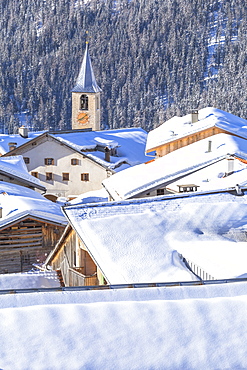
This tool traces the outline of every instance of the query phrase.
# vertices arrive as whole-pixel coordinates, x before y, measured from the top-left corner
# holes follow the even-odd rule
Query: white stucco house
[[[90,191],[97,190],[102,188],[102,181],[114,173],[131,166],[145,162],[149,158],[144,154],[147,134],[145,131],[139,128],[126,128],[128,129],[110,130],[104,131],[78,130],[54,132],[46,132],[30,140],[6,153],[3,157],[18,155],[22,155],[25,163],[30,174],[39,180],[42,185],[47,189],[46,196],[48,199],[55,200],[59,197],[65,197],[71,199],[83,193]]]

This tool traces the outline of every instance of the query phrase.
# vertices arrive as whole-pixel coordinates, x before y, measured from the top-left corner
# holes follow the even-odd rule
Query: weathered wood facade
[[[68,225],[63,235],[57,244],[55,248],[48,257],[45,264],[51,266],[53,270],[55,270],[61,273],[63,280],[65,286],[82,286],[99,285],[104,284],[104,278],[89,254],[84,244],[79,238],[74,230]]]
[[[157,157],[161,157],[171,152],[180,148],[188,145],[214,135],[221,133],[229,133],[225,131],[216,127],[211,127],[211,128],[197,132],[194,133],[185,137],[177,139],[174,138],[174,141],[171,141],[158,147],[152,149],[152,150],[156,150],[156,155]]]
[[[0,231],[0,274],[5,273],[25,272],[31,270],[33,263],[43,263],[50,252],[54,247],[64,231],[64,226],[48,223],[31,217],[27,217],[3,228]]]

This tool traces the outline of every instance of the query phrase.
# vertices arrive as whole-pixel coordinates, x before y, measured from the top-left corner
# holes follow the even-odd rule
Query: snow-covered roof
[[[108,195],[107,191],[103,188],[101,189],[87,192],[75,197],[74,199],[69,201],[69,204],[92,203],[96,203],[109,201],[108,200]]]
[[[193,134],[200,131],[205,130],[211,127],[217,127],[230,133],[247,139],[247,120],[236,116],[230,113],[225,112],[216,108],[209,107],[198,110],[199,116],[199,121],[192,124],[191,121],[191,114],[181,117],[176,116],[163,123],[163,124],[148,133],[146,148],[146,152],[149,152],[160,146],[173,141]]]
[[[58,140],[64,144],[77,151],[96,162],[107,169],[116,172],[147,161],[151,158],[145,155],[145,148],[147,136],[147,132],[140,128],[126,128],[122,129],[96,131],[84,130],[77,130],[35,133],[29,133],[29,137],[26,139],[18,135],[0,135],[0,154],[6,154],[9,150],[8,142],[14,140],[18,147],[26,144],[29,140],[48,135]],[[117,154],[110,157],[111,162],[105,161],[104,147],[111,149],[117,149]]]
[[[101,89],[97,84],[94,74],[89,53],[89,47],[87,42],[85,52],[81,67],[79,73],[76,83],[76,84],[73,89],[72,92],[96,93],[101,91]]]
[[[205,249],[211,245],[215,246],[214,259],[217,254],[217,245],[228,247],[227,258],[223,254],[217,261],[219,268],[218,274],[224,276],[211,275],[217,278],[229,278],[239,276],[247,272],[245,261],[247,250],[235,241],[236,233],[241,233],[243,226],[247,224],[247,194],[238,197],[235,192],[215,192],[213,193],[194,193],[190,195],[178,195],[174,196],[139,199],[129,201],[100,203],[96,205],[78,205],[65,207],[64,211],[70,223],[79,235],[109,283],[113,284],[124,283],[153,282],[189,280],[194,278],[183,264],[179,255],[182,254],[186,258],[185,247],[189,248],[194,246],[196,250]],[[196,259],[190,254],[189,260],[196,263]],[[210,260],[210,253],[206,256]],[[212,265],[216,262],[212,258]]]
[[[184,182],[183,178],[193,173],[193,176],[188,183],[194,182],[191,179],[198,179],[201,175],[201,181],[205,180],[205,174],[198,170],[211,168],[211,165],[218,163],[218,173],[224,172],[227,166],[221,161],[230,155],[234,155],[242,159],[247,160],[247,151],[246,140],[235,136],[221,133],[210,137],[181,148],[170,153],[153,161],[130,168],[115,174],[102,182],[104,186],[114,200],[127,199],[148,191],[160,186],[166,186],[171,183],[176,182]],[[231,186],[235,186],[238,182],[243,182],[243,174],[238,173],[235,178],[231,177],[225,182],[219,180],[217,183],[212,183],[209,189],[220,188]],[[208,141],[211,140],[211,151],[208,151]]]
[[[199,191],[204,191],[220,189],[225,189],[233,187],[237,184],[242,185],[247,185],[247,164],[233,157],[228,157],[224,159],[195,172],[176,181],[171,183],[167,187],[167,189],[178,193],[180,184],[194,184],[199,187]],[[233,163],[229,165],[229,159],[231,158]],[[229,171],[232,167],[233,171]]]
[[[11,135],[5,134],[0,134],[0,154],[3,155],[10,151],[10,143],[15,143],[16,147],[20,146],[42,134],[44,132],[33,132],[29,131],[28,134],[28,138],[25,138],[18,134],[9,134]]]
[[[118,289],[99,291],[42,292],[38,293],[1,295],[0,314],[0,348],[1,368],[6,369],[96,369],[123,370],[132,369],[247,369],[247,363],[247,324],[246,313],[247,307],[246,282],[228,284],[215,284],[207,286],[136,289]],[[86,333],[83,339],[81,333]]]
[[[54,137],[58,140],[66,144],[75,150],[82,152],[85,155],[103,166],[112,170],[117,171],[124,169],[124,168],[145,162],[150,159],[145,154],[145,148],[147,136],[147,132],[140,128],[124,128],[124,129],[93,131],[80,131],[74,130],[67,132],[61,132],[51,133],[50,135]],[[111,156],[111,162],[105,161],[105,153],[96,149],[100,146],[107,147],[110,149],[117,148],[117,156]]]
[[[25,187],[5,182],[0,182],[0,206],[2,209],[2,218],[0,218],[0,228],[6,227],[6,226],[24,218],[31,216],[45,221],[62,225],[66,225],[67,223],[59,205],[52,202],[47,199],[40,194],[35,191]]]
[[[0,173],[13,177],[24,183],[44,191],[47,190],[41,184],[40,180],[34,177],[28,173],[27,168],[22,156],[18,156],[0,157]]]

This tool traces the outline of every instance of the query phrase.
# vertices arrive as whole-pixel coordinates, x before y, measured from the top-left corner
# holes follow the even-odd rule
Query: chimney
[[[208,152],[211,152],[212,150],[212,142],[210,139],[208,142]]]
[[[198,111],[197,109],[193,109],[191,112],[191,122],[192,124],[198,122]]]
[[[8,143],[9,149],[9,151],[16,149],[17,145],[18,144],[14,142],[10,142]]]
[[[234,158],[228,158],[227,161],[227,171],[226,176],[227,176],[231,175],[234,171]]]
[[[237,195],[243,195],[241,188],[239,184],[236,184],[235,188]]]
[[[107,147],[104,148],[105,154],[105,161],[110,162],[111,161],[110,158],[110,149]]]
[[[22,127],[19,127],[19,135],[23,137],[24,138],[28,138],[28,128],[24,126],[20,126]]]

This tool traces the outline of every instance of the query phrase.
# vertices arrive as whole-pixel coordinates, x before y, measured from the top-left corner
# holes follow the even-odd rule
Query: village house
[[[236,278],[242,276],[247,272],[245,263],[247,218],[246,219],[247,199],[247,188],[241,188],[237,187],[230,190],[186,194],[186,193],[156,198],[134,199],[129,201],[70,205],[64,207],[63,210],[69,222],[67,243],[63,240],[50,255],[46,261],[50,265],[57,270],[61,269],[68,285],[76,283],[76,279],[69,279],[69,269],[84,267],[83,259],[93,265],[91,272],[98,276],[98,284],[124,284],[193,281]]]
[[[0,186],[0,206],[1,210],[0,217],[0,274],[5,273],[22,272],[29,271],[33,266],[33,264],[38,264],[43,263],[49,253],[54,247],[62,234],[67,222],[61,211],[60,206],[48,200],[37,192],[29,188],[1,181]]]
[[[175,150],[206,138],[210,138],[214,135],[221,133],[225,133],[238,136],[247,140],[247,121],[244,119],[215,108],[208,107],[200,110],[193,110],[192,113],[182,117],[174,117],[165,122],[161,125],[148,133],[146,148],[146,153],[156,151],[156,157],[161,157]]]
[[[118,173],[103,181],[103,186],[107,191],[111,200],[119,200],[144,197],[157,196],[161,196],[167,194],[183,192],[214,190],[235,187],[236,184],[242,184],[246,182],[247,160],[247,151],[246,140],[237,136],[222,133],[210,137],[210,148],[208,142],[208,138],[179,149],[155,160],[125,170]]]
[[[145,162],[147,158],[144,153],[145,144],[147,135],[144,130],[136,128],[128,128],[120,130],[94,131],[75,130],[63,132],[46,132],[7,153],[3,157],[11,155],[22,155],[30,174],[39,180],[43,187],[47,189],[45,196],[49,199],[54,201],[60,197],[66,197],[71,199],[83,193],[101,188],[102,181],[114,173],[131,166]]]
[[[54,202],[61,197],[72,199],[83,193],[100,189],[103,180],[115,173],[131,166],[146,162],[150,158],[145,155],[145,149],[147,134],[142,128],[130,128],[114,130],[100,130],[100,95],[101,91],[95,79],[87,44],[81,68],[76,83],[72,91],[72,130],[66,131],[51,131],[29,136],[29,133],[25,127],[20,128],[21,142],[19,137],[17,141],[13,136],[0,138],[0,149],[3,156],[22,155],[30,174],[41,181],[42,186],[47,188],[46,197]]]

